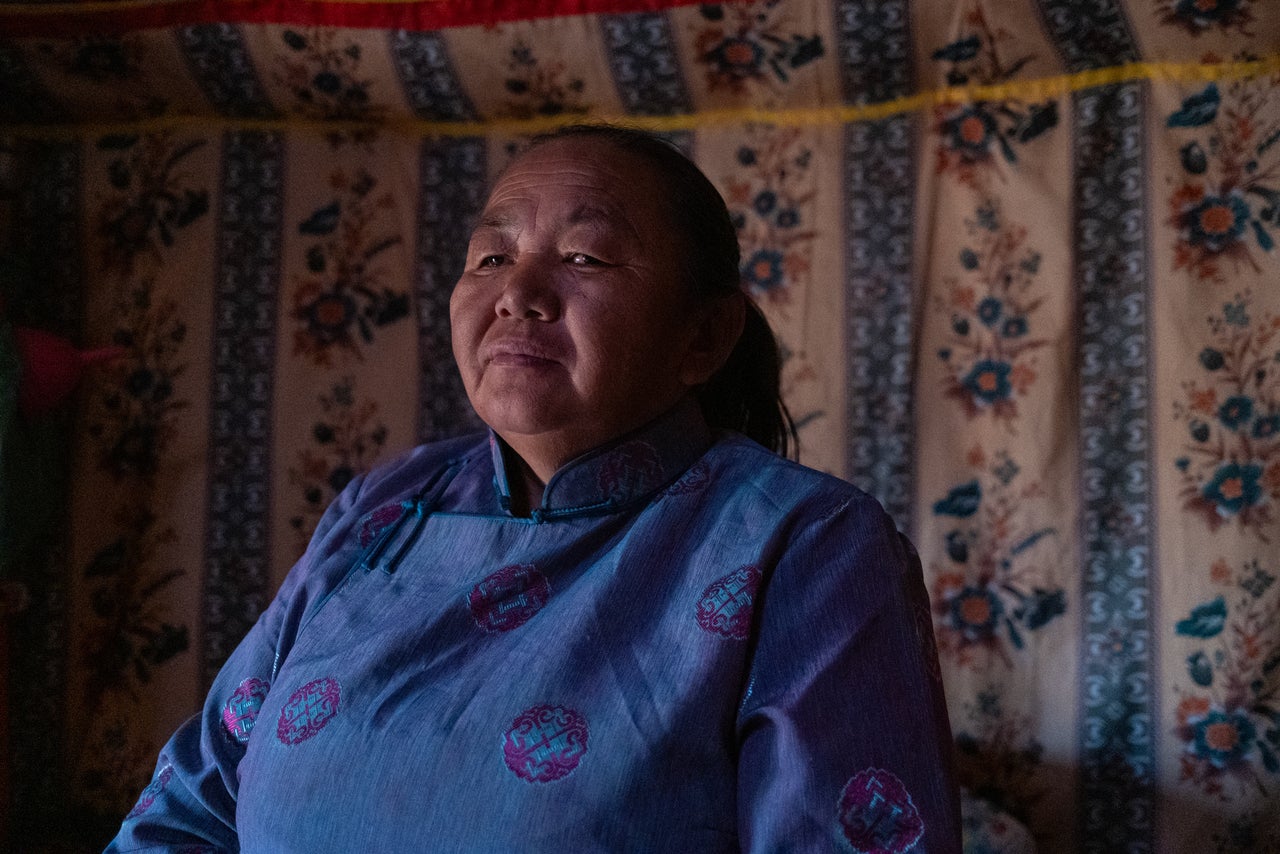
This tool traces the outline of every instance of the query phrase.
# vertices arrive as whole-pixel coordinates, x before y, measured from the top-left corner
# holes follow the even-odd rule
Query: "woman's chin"
[[[484,423],[510,442],[510,437],[532,437],[554,433],[572,424],[574,420],[570,414],[553,405],[544,397],[534,394],[515,393],[505,395],[496,400],[473,401],[473,405]]]

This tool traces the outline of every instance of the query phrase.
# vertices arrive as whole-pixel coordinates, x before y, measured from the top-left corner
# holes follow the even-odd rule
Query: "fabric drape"
[[[448,350],[447,297],[488,184],[530,133],[585,118],[632,121],[670,135],[722,190],[741,236],[743,286],[758,300],[784,343],[784,392],[800,427],[801,460],[872,491],[917,545],[923,562],[967,802],[970,847],[1009,845],[1020,822],[1043,851],[1266,851],[1280,847],[1280,227],[1280,18],[1266,2],[777,0],[738,4],[537,4],[524,14],[451,21],[383,17],[396,3],[235,4],[131,3],[112,19],[97,5],[0,5],[0,248],[22,274],[4,277],[6,319],[127,353],[89,372],[77,400],[65,519],[46,558],[11,567],[5,580],[14,828],[26,839],[67,832],[58,810],[101,815],[106,839],[149,779],[159,745],[198,705],[219,666],[263,610],[330,500],[358,473],[414,444],[475,428]]]

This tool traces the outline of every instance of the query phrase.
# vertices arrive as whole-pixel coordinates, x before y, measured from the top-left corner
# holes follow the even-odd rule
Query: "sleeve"
[[[875,501],[863,495],[807,526],[783,549],[761,592],[747,687],[738,718],[739,760],[739,834],[744,852],[850,851],[901,854],[951,854],[961,852],[959,800],[952,769],[951,741],[926,592],[918,556]]]
[[[182,852],[186,854],[240,851],[235,818],[238,783],[238,766],[254,728],[257,713],[270,689],[271,679],[310,603],[317,601],[334,582],[316,568],[324,564],[336,571],[343,562],[340,553],[363,477],[355,479],[326,510],[305,554],[292,569],[274,599],[229,657],[212,684],[201,710],[185,722],[162,748],[152,779],[123,821],[120,831],[105,849],[105,854],[132,852]]]

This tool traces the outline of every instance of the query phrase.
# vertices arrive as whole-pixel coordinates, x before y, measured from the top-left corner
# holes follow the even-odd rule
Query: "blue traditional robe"
[[[640,430],[573,460],[554,475],[528,519],[511,515],[503,444],[492,435],[429,444],[352,483],[326,512],[307,551],[218,676],[203,708],[162,749],[155,775],[107,851],[392,852],[610,852],[959,851],[959,815],[949,759],[950,741],[926,595],[916,554],[874,499],[841,481],[784,460],[742,436],[709,433],[695,405],[687,402]]]

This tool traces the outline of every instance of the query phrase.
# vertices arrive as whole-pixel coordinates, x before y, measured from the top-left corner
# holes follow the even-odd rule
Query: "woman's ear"
[[[745,322],[745,295],[738,290],[730,294],[709,299],[695,309],[697,313],[696,324],[693,337],[687,349],[680,373],[680,379],[687,386],[691,388],[704,384],[723,366],[742,334]]]

